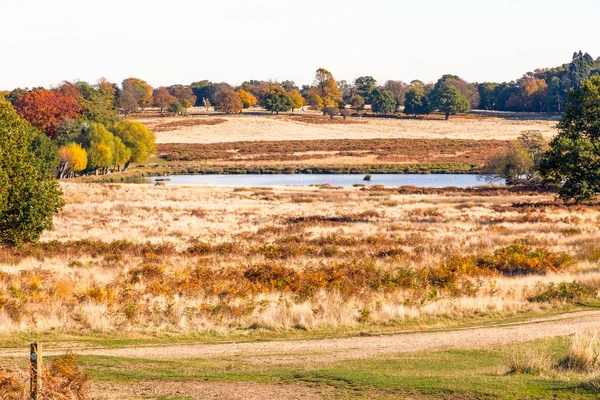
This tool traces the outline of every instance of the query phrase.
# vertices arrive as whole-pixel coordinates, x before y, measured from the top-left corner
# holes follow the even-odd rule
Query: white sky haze
[[[251,79],[293,80],[299,85],[312,83],[315,70],[320,67],[330,70],[336,79],[351,81],[362,75],[372,75],[382,83],[389,79],[435,81],[444,73],[456,74],[469,81],[511,81],[538,67],[553,67],[569,61],[574,51],[587,51],[595,58],[600,56],[600,0],[558,0],[414,0],[329,1],[317,0],[292,1],[282,0],[188,0],[166,1],[111,0],[97,1],[67,0],[0,0],[0,30],[3,39],[0,43],[0,90],[10,90],[16,87],[51,86],[66,80],[95,82],[103,76],[114,82],[133,76],[146,80],[153,86],[185,84],[204,79],[235,84]]]

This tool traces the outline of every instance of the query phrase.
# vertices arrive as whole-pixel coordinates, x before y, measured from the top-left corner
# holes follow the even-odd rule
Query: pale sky
[[[360,76],[371,75],[383,84],[387,79],[434,81],[447,72],[471,81],[511,81],[538,67],[554,67],[570,61],[573,51],[587,51],[595,58],[600,56],[600,0],[369,0],[326,1],[320,0],[289,1],[285,0],[102,0],[0,0],[0,90],[10,90],[16,87],[50,86],[59,84],[63,80],[83,80],[93,83],[103,76],[114,82],[130,77],[139,77],[154,86],[185,84],[204,79],[239,84],[245,80],[293,80],[299,85],[312,83],[315,70],[322,67],[331,71],[336,79],[351,81]]]

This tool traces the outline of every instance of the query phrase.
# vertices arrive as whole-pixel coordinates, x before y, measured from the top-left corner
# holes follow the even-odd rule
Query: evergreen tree
[[[580,90],[572,90],[569,96],[566,112],[558,125],[559,133],[551,142],[549,151],[545,154],[540,167],[540,172],[546,182],[560,185],[559,195],[563,200],[573,199],[578,202],[593,198],[600,189],[600,77],[593,77],[589,80],[582,82]]]

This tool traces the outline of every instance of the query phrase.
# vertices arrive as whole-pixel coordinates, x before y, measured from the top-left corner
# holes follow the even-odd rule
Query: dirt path
[[[306,362],[320,362],[367,358],[380,355],[415,351],[466,348],[484,348],[489,346],[522,342],[552,337],[569,335],[577,331],[593,329],[600,329],[600,310],[565,314],[522,322],[488,327],[472,327],[461,329],[432,332],[412,331],[381,335],[307,340],[283,340],[263,342],[244,342],[238,343],[143,346],[116,348],[77,348],[76,353],[83,355],[118,356],[132,358],[162,359],[211,358],[238,357],[249,363],[275,365],[296,364]],[[2,349],[0,353],[0,357],[24,356],[25,350]],[[46,354],[60,354],[62,349],[47,348]]]

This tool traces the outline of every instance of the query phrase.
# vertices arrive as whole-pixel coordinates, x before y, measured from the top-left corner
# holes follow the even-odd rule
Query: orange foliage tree
[[[63,120],[67,118],[76,119],[80,116],[83,110],[76,100],[69,96],[57,91],[39,90],[38,91],[30,92],[20,96],[14,101],[14,106],[20,117],[26,120],[33,126],[44,132],[49,138],[54,138],[58,124]]]

